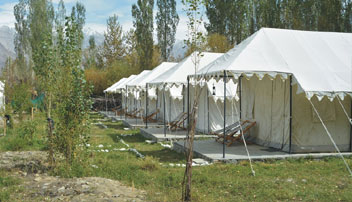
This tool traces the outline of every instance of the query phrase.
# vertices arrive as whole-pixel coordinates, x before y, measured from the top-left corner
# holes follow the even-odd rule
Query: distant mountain
[[[14,41],[15,33],[14,29],[10,28],[6,26],[2,26],[1,28],[0,26],[0,68],[3,68],[5,64],[8,57],[14,58],[15,57],[14,48]]]
[[[85,48],[89,47],[89,40],[90,36],[94,36],[95,40],[97,46],[103,44],[104,40],[104,34],[97,32],[89,28],[86,28],[83,30],[84,34],[83,48]]]
[[[170,57],[174,58],[176,61],[180,61],[179,60],[184,58],[185,54],[186,53],[188,48],[186,44],[181,40],[177,40],[179,41],[176,41],[173,47],[173,50],[171,52]]]

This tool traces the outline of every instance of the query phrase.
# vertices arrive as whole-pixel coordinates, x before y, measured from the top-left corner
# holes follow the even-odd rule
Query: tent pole
[[[171,98],[170,96],[169,103],[169,114],[168,123],[170,123],[171,119],[171,110],[172,112],[171,107]]]
[[[107,93],[105,93],[105,103],[106,113],[107,115]]]
[[[209,135],[210,133],[210,122],[209,117],[210,119],[209,106],[209,89],[207,86],[207,124],[208,128],[207,126],[208,132]]]
[[[240,106],[239,105],[240,110],[239,115],[241,121],[242,117],[242,76],[240,76],[239,79],[239,97],[240,101],[239,104]]]
[[[223,139],[223,158],[225,158],[225,151],[226,145],[225,147],[226,139],[226,81],[227,83],[226,75],[226,71],[224,71],[224,75],[223,79],[224,85],[224,121],[223,136],[224,136]]]
[[[155,89],[156,97],[156,107],[155,105],[156,109],[157,111],[158,109],[158,103],[159,99],[158,95],[159,97],[158,88]],[[158,120],[158,112],[156,115],[156,120]]]
[[[163,118],[164,124],[164,137],[166,137],[166,110],[165,95],[165,86],[164,84],[163,97],[163,106],[164,110],[163,114],[164,114]]]
[[[190,103],[189,94],[190,94],[189,89],[189,78],[187,75],[187,138],[189,138],[189,130],[190,118],[189,120],[190,116],[190,110],[189,101]]]
[[[350,125],[350,147],[349,145],[350,149],[349,147],[351,153],[352,151],[352,125]],[[351,114],[350,114],[352,117],[352,97],[351,100],[351,108],[350,106],[351,110],[350,108]]]
[[[148,127],[148,117],[147,119],[148,113],[148,100],[149,102],[148,97],[148,84],[146,84],[146,106],[145,110],[146,112],[145,116],[146,120],[146,130]]]
[[[135,97],[134,99],[135,111],[137,112],[136,116],[135,117],[135,122],[137,126],[137,117],[138,111],[137,113],[138,108],[138,101],[136,97],[137,93],[136,92],[134,93]]]
[[[290,109],[289,124],[289,152],[291,155],[292,151],[292,75],[290,75]]]
[[[128,88],[126,84],[125,100],[126,101],[125,103],[126,107],[125,105],[126,109],[125,114],[125,121],[127,118],[126,114],[128,111],[128,105],[130,104],[126,103],[128,102],[128,91],[127,93]]]
[[[183,97],[183,113],[185,113],[185,94],[184,96],[185,92],[185,86],[183,83],[183,93],[182,91]],[[184,120],[183,123],[182,122],[183,125],[183,129],[184,127]]]

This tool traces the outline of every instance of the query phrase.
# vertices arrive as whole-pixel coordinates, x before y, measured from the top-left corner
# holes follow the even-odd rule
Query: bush
[[[2,139],[1,144],[3,150],[10,151],[21,151],[31,149],[36,149],[43,150],[45,147],[45,143],[43,138],[43,134],[39,134],[43,132],[44,131],[38,130],[38,125],[39,125],[37,121],[22,121],[19,127],[15,127],[12,129],[8,130],[8,132],[6,136]]]

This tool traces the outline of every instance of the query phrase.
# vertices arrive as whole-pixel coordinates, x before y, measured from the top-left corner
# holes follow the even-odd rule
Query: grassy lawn
[[[21,192],[19,187],[18,185],[20,184],[20,180],[11,176],[5,171],[0,171],[0,201],[8,201],[10,198],[11,194]]]
[[[256,172],[256,177],[251,176],[248,162],[243,161],[237,164],[225,164],[219,163],[204,167],[193,167],[193,178],[192,191],[194,201],[352,201],[352,177],[350,177],[341,159],[337,158],[327,158],[319,160],[308,159],[255,162],[253,166]],[[125,130],[121,122],[112,122],[96,114],[92,114],[93,122],[88,150],[90,158],[85,159],[87,165],[72,169],[72,173],[61,173],[62,176],[78,177],[85,176],[92,176],[103,177],[118,180],[127,185],[146,190],[150,201],[181,201],[181,191],[184,168],[169,166],[170,162],[174,164],[184,163],[184,154],[179,154],[158,144],[149,144],[145,142],[145,138],[139,134],[139,130]],[[127,148],[121,140],[144,155],[145,159],[138,158],[135,153],[128,151],[119,151],[123,148]],[[348,157],[347,161],[352,167],[352,158]],[[41,147],[32,146],[32,149],[40,149]],[[100,123],[105,125],[109,128],[104,128]],[[4,189],[11,190],[11,186]]]
[[[256,177],[250,176],[250,169],[247,162],[242,162],[236,165],[219,163],[204,167],[195,167],[193,171],[193,201],[296,201],[300,200],[307,201],[352,201],[352,178],[348,176],[348,172],[340,158],[326,158],[318,160],[309,159],[254,162],[254,168],[256,172]],[[133,148],[137,149],[141,153],[147,157],[143,160],[137,157],[134,153],[124,151],[94,152],[90,163],[99,167],[97,168],[90,168],[89,175],[104,177],[119,180],[124,183],[147,191],[150,201],[179,201],[181,197],[181,187],[184,171],[183,167],[169,167],[168,163],[184,163],[184,156],[173,151],[162,147],[158,144],[147,144],[144,137],[139,134],[138,130],[125,130],[121,122],[114,122],[106,121],[102,123],[109,127],[105,130],[100,126],[92,126],[91,148],[97,148],[101,143],[104,149],[121,148],[125,147],[119,139],[122,139]],[[348,162],[352,167],[352,159],[348,157]]]

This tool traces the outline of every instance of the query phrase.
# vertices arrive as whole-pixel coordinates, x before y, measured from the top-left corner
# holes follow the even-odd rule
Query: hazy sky
[[[106,30],[106,21],[108,17],[114,14],[118,15],[120,23],[122,24],[124,30],[126,31],[133,27],[131,12],[131,6],[138,1],[136,0],[80,0],[80,2],[84,4],[86,8],[86,24],[85,29],[88,29],[102,33]],[[6,25],[10,27],[14,27],[15,19],[13,13],[13,9],[14,5],[19,1],[17,0],[0,0],[0,26]],[[176,37],[179,41],[185,39],[187,28],[187,19],[182,8],[183,6],[181,0],[177,0],[177,10],[180,17],[180,21],[177,32]],[[68,12],[74,4],[75,4],[77,0],[64,0]],[[57,4],[60,0],[53,0],[55,8],[57,8]],[[156,13],[156,4],[154,7],[154,16]]]

